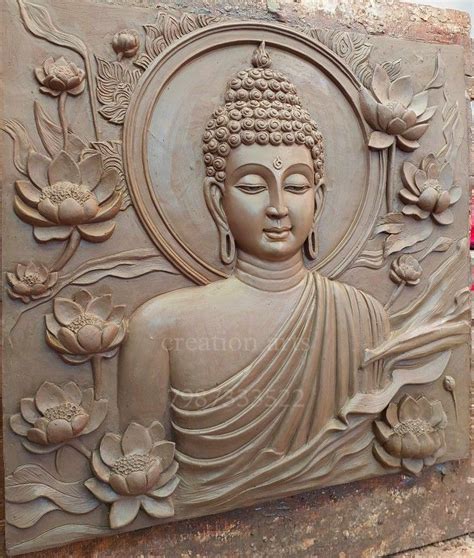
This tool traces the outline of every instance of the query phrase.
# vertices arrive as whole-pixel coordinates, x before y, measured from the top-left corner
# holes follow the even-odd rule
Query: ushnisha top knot
[[[272,64],[270,56],[265,49],[265,42],[263,41],[254,51],[251,60],[252,65],[256,68],[269,68]]]
[[[207,124],[203,137],[203,150],[207,176],[212,177],[224,184],[225,178],[226,159],[232,149],[242,144],[249,145],[256,143],[262,145],[298,144],[304,145],[310,150],[313,161],[315,174],[315,185],[319,183],[323,175],[324,160],[323,139],[315,121],[311,119],[309,112],[303,109],[295,87],[282,73],[271,69],[271,60],[263,41],[254,52],[252,58],[253,67],[240,71],[229,81],[224,95],[225,105],[215,109]]]

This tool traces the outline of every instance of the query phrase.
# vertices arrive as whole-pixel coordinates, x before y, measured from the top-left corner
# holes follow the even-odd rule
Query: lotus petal
[[[79,224],[84,221],[84,214],[83,207],[75,200],[71,198],[67,198],[59,205],[58,210],[58,218],[60,223],[70,225]]]
[[[47,437],[49,443],[60,443],[69,440],[73,437],[73,432],[71,424],[67,420],[63,419],[57,419],[50,421],[47,427]]]
[[[82,315],[82,308],[76,303],[69,299],[63,298],[55,298],[53,305],[53,309],[55,318],[59,321],[59,323],[65,326],[69,325],[72,321]]]
[[[81,176],[81,184],[85,185],[89,190],[93,190],[99,182],[102,172],[102,157],[99,153],[95,153],[85,159],[79,163],[79,168]]]
[[[410,141],[414,141],[419,139],[427,130],[429,126],[429,124],[425,123],[427,124],[418,124],[410,128],[403,133],[403,137],[408,140]]]
[[[126,476],[126,482],[128,487],[129,493],[134,495],[145,494],[147,487],[147,477],[145,471],[134,471]]]
[[[162,498],[171,496],[176,489],[181,479],[175,477],[166,484],[160,488],[156,489],[150,493],[150,496],[157,498]]]
[[[155,443],[158,441],[164,440],[165,436],[165,431],[162,425],[159,421],[154,421],[148,428],[149,433],[152,439],[153,443]]]
[[[114,217],[120,210],[121,205],[122,201],[122,196],[120,192],[115,192],[111,199],[105,203],[101,206],[97,215],[91,222],[100,222],[108,220]]]
[[[421,432],[418,436],[418,440],[420,444],[420,457],[425,458],[433,454],[438,448],[436,444],[434,439],[429,434],[425,432]]]
[[[371,86],[373,92],[377,99],[382,103],[387,103],[389,99],[388,94],[389,89],[391,83],[388,74],[382,66],[376,63],[374,70]]]
[[[27,435],[28,440],[37,444],[43,445],[47,445],[48,443],[47,437],[45,432],[36,428],[32,428],[28,430]]]
[[[433,427],[444,428],[447,423],[447,418],[442,405],[440,401],[435,401],[431,403],[432,413],[430,422]]]
[[[428,211],[423,210],[416,205],[405,205],[402,209],[402,213],[405,215],[414,217],[415,219],[422,220],[427,218],[430,214]]]
[[[421,417],[421,410],[417,402],[414,398],[409,395],[403,396],[398,405],[398,414],[400,422],[403,422],[407,420],[416,419]]]
[[[432,214],[433,219],[439,224],[442,225],[448,225],[452,224],[454,220],[454,216],[450,208],[441,213],[437,214]]]
[[[163,518],[172,517],[174,514],[174,508],[172,502],[169,500],[155,500],[146,496],[141,496],[141,504],[145,512],[152,517],[157,518]]]
[[[173,460],[173,462],[170,466],[166,471],[162,472],[158,482],[155,489],[160,488],[166,484],[174,477],[177,472],[179,467],[177,462]],[[154,493],[150,493],[151,495]]]
[[[40,242],[47,242],[51,240],[63,240],[68,239],[74,229],[70,226],[54,226],[52,227],[36,227],[33,229],[33,233],[36,240]]]
[[[48,170],[51,160],[47,157],[41,154],[36,152],[29,153],[27,164],[29,177],[38,188],[42,189],[48,186]]]
[[[22,201],[19,197],[15,196],[14,203],[14,210],[18,217],[31,225],[42,226],[50,227],[53,223],[41,215],[38,211],[27,205]]]
[[[89,353],[97,353],[101,348],[101,341],[102,337],[101,330],[97,326],[88,324],[82,327],[77,333],[77,340],[81,346],[82,349]]]
[[[62,355],[69,353],[61,343],[59,343],[58,339],[54,336],[48,331],[46,331],[46,340],[48,345]]]
[[[112,345],[113,342],[119,331],[119,327],[114,323],[108,323],[104,328],[102,332],[101,343],[101,348],[107,348]]]
[[[424,188],[424,185],[428,178],[426,173],[424,170],[418,169],[415,173],[414,178],[416,186],[420,189],[420,192],[422,192]]]
[[[451,200],[450,195],[447,191],[443,191],[439,196],[438,200],[434,209],[434,212],[438,214],[441,213],[447,209],[451,204]]]
[[[41,417],[36,406],[33,398],[22,398],[20,402],[20,409],[22,417],[28,422],[33,425]]]
[[[152,441],[147,429],[143,426],[135,422],[131,422],[127,428],[122,438],[122,448],[125,455],[137,453],[144,454],[148,453],[152,447]]]
[[[113,307],[113,309],[108,318],[108,320],[120,325],[124,318],[125,310],[126,306],[124,305],[118,305]]]
[[[19,413],[11,416],[9,421],[11,429],[17,434],[21,436],[26,436],[28,431],[32,427],[24,421]]]
[[[418,169],[415,165],[408,161],[404,161],[402,169],[403,169],[402,175],[403,181],[405,185],[409,190],[415,194],[419,195],[420,191],[415,182],[415,175]]]
[[[16,191],[25,203],[35,208],[40,201],[41,197],[41,193],[39,189],[33,186],[31,182],[22,180],[17,180],[15,183],[15,187]]]
[[[147,482],[147,492],[151,489],[157,488],[157,484],[159,483],[162,468],[159,459],[156,459],[148,468],[146,472]]]
[[[120,178],[117,172],[113,168],[107,172],[103,176],[94,192],[98,200],[101,204],[109,199],[112,195],[116,189],[120,181]]]
[[[381,104],[377,104],[377,114],[378,126],[380,130],[386,131],[387,127],[394,116],[393,112],[390,108],[385,105]]]
[[[412,141],[405,139],[401,135],[397,135],[396,138],[397,144],[400,149],[407,152],[411,152],[419,148],[420,144],[416,141]]]
[[[71,423],[72,429],[74,436],[76,436],[83,431],[86,425],[88,424],[89,420],[89,415],[84,412],[79,414],[72,418]]]
[[[444,189],[448,189],[452,186],[454,178],[452,167],[449,163],[445,163],[440,170],[439,175],[439,180],[441,184],[446,188]]]
[[[401,460],[399,457],[395,457],[391,455],[383,449],[383,447],[376,443],[373,447],[373,453],[376,458],[382,465],[395,468],[399,468],[401,465]]]
[[[369,147],[373,149],[380,150],[385,149],[389,147],[393,144],[394,140],[393,136],[390,135],[383,132],[376,131],[371,134],[369,141]]]
[[[374,421],[374,431],[377,438],[382,444],[388,441],[390,437],[394,434],[392,429],[382,421]]]
[[[128,486],[124,477],[120,474],[112,472],[109,478],[109,482],[112,488],[119,494],[123,496],[130,496]]]
[[[416,204],[418,200],[418,197],[407,189],[403,188],[403,189],[399,191],[399,195],[403,202],[407,203],[408,204]]]
[[[93,297],[91,293],[84,289],[81,289],[81,290],[75,293],[73,297],[73,300],[81,306],[85,312],[88,305],[91,301],[92,301]]]
[[[38,67],[34,69],[34,71],[36,78],[41,85],[44,81],[46,76],[45,72],[42,67]]]
[[[105,321],[109,316],[113,308],[112,299],[111,294],[108,294],[92,299],[87,306],[86,311],[88,314],[92,314],[100,318]]]
[[[423,91],[413,96],[413,98],[410,104],[407,108],[413,111],[417,117],[423,114],[427,108],[428,102],[428,91]]]
[[[402,117],[406,125],[406,128],[409,129],[417,124],[417,119],[415,113],[411,110],[407,110]]]
[[[412,100],[414,95],[413,86],[411,80],[409,76],[403,76],[394,80],[389,87],[388,96],[390,100],[398,102],[404,106],[405,108],[408,107]]]
[[[452,205],[456,203],[461,198],[462,194],[462,189],[459,187],[455,186],[449,190],[450,201],[450,205]]]
[[[438,201],[439,195],[437,191],[434,188],[430,187],[423,190],[418,200],[418,205],[421,209],[429,212],[433,211]]]
[[[94,431],[101,425],[104,420],[106,416],[107,412],[108,403],[106,399],[100,399],[99,401],[95,401],[90,412],[90,416],[89,423],[83,431],[84,435]],[[94,390],[90,390],[92,395]],[[84,405],[85,408],[85,402]]]
[[[87,221],[95,217],[99,210],[99,205],[97,201],[94,196],[92,195],[93,197],[90,198],[83,204],[82,209],[84,216]]]
[[[91,467],[95,475],[102,481],[108,483],[110,479],[110,470],[101,459],[99,451],[95,450],[92,454],[91,463]]]
[[[44,414],[46,410],[53,407],[58,406],[67,401],[64,391],[58,386],[50,382],[46,381],[41,385],[36,394],[35,399],[36,406],[40,412]]]
[[[373,129],[378,129],[377,116],[377,104],[372,95],[364,88],[360,92],[360,99],[361,109],[365,119],[369,125]]]
[[[418,117],[417,122],[419,124],[428,122],[433,116],[435,113],[438,107],[436,106],[432,106],[427,108],[425,112],[420,116]]]
[[[97,223],[78,225],[77,228],[81,235],[84,239],[90,242],[102,242],[110,238],[115,228],[115,223],[100,222],[102,223]]]
[[[63,390],[69,400],[75,404],[80,406],[82,399],[82,393],[80,389],[75,382],[71,381],[63,385]]]
[[[420,473],[423,467],[423,460],[419,459],[403,458],[402,460],[402,464],[405,469],[414,474],[417,475]]]
[[[401,455],[404,457],[415,457],[415,458],[419,456],[420,449],[420,445],[417,437],[414,433],[410,431],[405,434],[402,439],[402,446]]]
[[[47,329],[54,335],[58,335],[57,334],[60,328],[60,326],[56,320],[54,318],[53,314],[49,314],[45,315],[45,321]]]
[[[115,493],[109,485],[101,482],[94,478],[90,478],[84,482],[85,486],[93,493],[96,498],[102,502],[109,503],[113,503],[120,499],[119,495]]]
[[[391,402],[387,407],[385,410],[385,416],[388,423],[391,427],[395,427],[399,422],[398,413],[398,409],[397,405],[393,402]]]
[[[175,450],[175,445],[173,442],[165,441],[155,443],[149,455],[159,458],[162,467],[162,471],[165,471],[172,463],[174,458]]]
[[[115,461],[124,456],[122,450],[119,436],[115,434],[108,433],[104,435],[100,444],[100,454],[102,459],[107,465],[111,467],[114,465]]]
[[[390,134],[394,135],[401,134],[407,129],[407,126],[404,120],[400,118],[395,118],[390,121],[390,122],[387,128],[387,133]]]
[[[84,410],[90,415],[91,415],[91,421],[93,416],[95,407],[103,400],[94,401],[94,388],[88,388],[83,391],[82,396],[82,400],[81,405]]]
[[[42,215],[52,223],[59,224],[59,213],[57,204],[53,204],[49,198],[43,198],[39,203],[37,207],[38,211]]]
[[[62,149],[51,163],[48,170],[48,173],[50,184],[67,181],[73,184],[80,184],[81,178],[79,168],[70,155]]]

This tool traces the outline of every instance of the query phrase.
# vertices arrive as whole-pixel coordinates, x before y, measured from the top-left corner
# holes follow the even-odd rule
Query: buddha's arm
[[[120,352],[118,376],[118,404],[121,428],[125,428],[132,420],[147,426],[154,420],[159,420],[167,430],[168,414],[169,365],[169,355],[166,346],[166,336],[163,331],[164,327],[159,321],[152,305],[145,305],[134,313],[130,321],[127,338]]]

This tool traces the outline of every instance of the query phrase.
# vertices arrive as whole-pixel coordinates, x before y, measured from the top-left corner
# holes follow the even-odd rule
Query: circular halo
[[[239,70],[250,67],[250,59],[254,49],[263,41],[271,55],[274,69],[285,74],[296,87],[303,106],[317,122],[325,143],[325,180],[327,189],[325,205],[316,231],[319,242],[319,259],[315,262],[306,262],[308,266],[331,278],[337,277],[346,270],[362,249],[374,225],[382,199],[383,161],[379,153],[370,151],[367,146],[367,128],[358,106],[360,83],[348,68],[327,48],[305,35],[281,26],[259,22],[240,22],[213,25],[194,32],[177,41],[150,65],[135,91],[126,117],[124,131],[124,161],[126,177],[135,209],[149,236],[170,261],[196,283],[203,284],[228,276],[232,271],[220,261],[217,229],[207,209],[203,192],[205,168],[202,158],[202,136],[206,122],[214,109],[222,104],[226,83]]]

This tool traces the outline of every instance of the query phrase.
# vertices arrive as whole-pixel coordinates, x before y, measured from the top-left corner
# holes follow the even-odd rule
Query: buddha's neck
[[[294,287],[300,283],[305,277],[307,273],[301,252],[284,261],[262,261],[240,250],[237,253],[237,259],[234,272],[236,277],[244,283],[260,290],[277,292],[281,291],[285,291]]]

